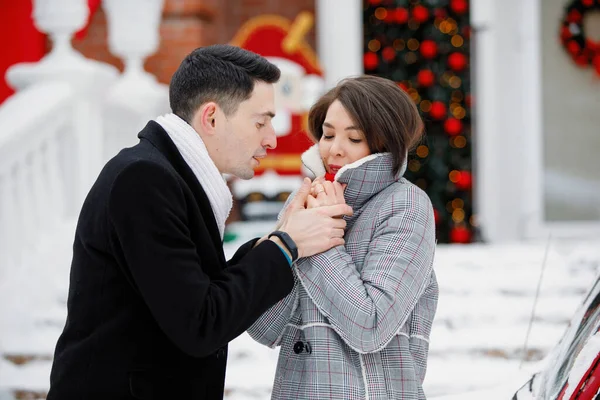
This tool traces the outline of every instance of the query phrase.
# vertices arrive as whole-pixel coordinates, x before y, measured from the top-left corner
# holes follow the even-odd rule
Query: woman
[[[425,377],[430,331],[437,305],[438,287],[432,267],[436,243],[433,210],[429,199],[425,193],[402,177],[405,170],[407,153],[422,137],[423,123],[411,98],[390,80],[372,76],[361,76],[343,81],[320,98],[309,112],[309,131],[317,143],[302,156],[303,163],[318,176],[313,185],[313,195],[307,202],[307,207],[317,207],[340,201],[340,186],[321,178],[332,174],[336,182],[346,186],[341,199],[354,209],[353,217],[346,217],[345,244],[320,254],[298,260],[294,265],[295,287],[291,294],[260,317],[248,332],[255,340],[270,347],[281,346],[272,399],[425,399],[422,384]]]

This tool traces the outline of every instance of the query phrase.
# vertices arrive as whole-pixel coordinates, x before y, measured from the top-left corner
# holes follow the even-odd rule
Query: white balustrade
[[[158,83],[155,77],[143,70],[143,60],[157,50],[159,41],[159,27],[164,0],[105,0],[103,6],[107,12],[109,29],[109,47],[113,53],[123,58],[127,69],[120,77],[116,68],[84,57],[72,48],[70,41],[74,33],[84,25],[88,15],[87,0],[34,0],[34,20],[37,27],[53,39],[53,49],[38,63],[20,63],[9,68],[6,75],[7,82],[16,90],[15,94],[0,106],[0,278],[5,271],[4,265],[21,265],[61,223],[76,217],[86,194],[106,159],[107,132],[114,132],[128,142],[112,142],[114,150],[137,141],[136,134],[147,120],[169,111],[167,86]]]
[[[0,191],[0,264],[19,264],[27,254],[34,251],[40,238],[51,233],[59,220],[64,219],[68,204],[66,200],[69,190],[74,190],[75,182],[69,181],[65,169],[77,169],[77,159],[70,149],[73,141],[72,105],[78,100],[75,92],[68,84],[57,82],[43,84],[39,84],[18,92],[4,103],[0,109]]]

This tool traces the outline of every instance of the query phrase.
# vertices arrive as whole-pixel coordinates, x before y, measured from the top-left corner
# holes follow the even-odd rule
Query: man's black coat
[[[259,315],[290,292],[293,286],[293,275],[284,255],[275,243],[266,241],[252,249],[255,241],[244,244],[230,261],[226,262],[217,225],[205,192],[169,137],[160,125],[151,120],[139,135],[140,144],[122,151],[106,165],[84,202],[75,235],[68,301],[68,316],[64,330],[57,343],[51,377],[49,400],[92,399],[222,399],[228,342],[245,331]]]

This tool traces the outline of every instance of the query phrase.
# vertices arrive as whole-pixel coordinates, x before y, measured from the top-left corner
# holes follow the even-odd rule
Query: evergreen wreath
[[[600,11],[600,0],[575,0],[566,6],[560,29],[560,39],[563,46],[576,64],[581,67],[594,66],[600,76],[600,43],[593,41],[586,36],[585,30],[583,22],[586,14],[593,11]]]

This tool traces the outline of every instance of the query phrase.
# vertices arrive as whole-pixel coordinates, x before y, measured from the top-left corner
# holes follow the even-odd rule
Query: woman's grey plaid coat
[[[345,199],[355,212],[348,220],[345,236],[346,244],[317,255],[297,261],[294,267],[296,282],[293,292],[258,319],[248,332],[255,340],[270,347],[281,346],[272,395],[272,399],[371,399],[425,399],[422,385],[426,370],[430,333],[438,298],[438,286],[432,266],[435,248],[435,231],[433,211],[428,195],[401,177],[403,171],[395,177],[392,173],[392,159],[390,154],[375,154],[346,166],[337,173],[336,180],[347,185]],[[324,172],[317,150],[314,146],[302,158],[312,171]]]

